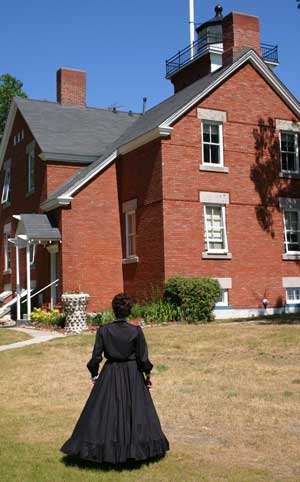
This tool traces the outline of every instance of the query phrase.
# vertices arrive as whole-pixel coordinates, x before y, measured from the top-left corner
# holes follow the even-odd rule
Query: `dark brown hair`
[[[112,303],[112,307],[116,318],[126,318],[130,314],[133,303],[131,299],[127,293],[119,293],[113,298]]]

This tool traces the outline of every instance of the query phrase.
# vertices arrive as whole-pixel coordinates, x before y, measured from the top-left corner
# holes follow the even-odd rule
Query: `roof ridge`
[[[133,116],[138,116],[143,115],[139,112],[135,112],[130,110],[126,111],[120,110],[116,110],[116,112],[114,112],[112,108],[107,108],[92,106],[83,106],[75,104],[60,104],[59,102],[47,100],[48,99],[38,99],[24,98],[16,96],[14,98],[17,102],[21,101],[22,102],[29,102],[44,103],[48,104],[55,105],[58,107],[65,108],[77,108],[81,110],[92,110],[110,112],[117,114],[121,113],[122,114],[128,114],[131,112]]]

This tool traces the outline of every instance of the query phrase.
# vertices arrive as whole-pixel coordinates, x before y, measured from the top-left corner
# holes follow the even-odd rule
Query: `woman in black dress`
[[[66,454],[76,456],[82,459],[101,463],[106,462],[114,464],[123,463],[130,461],[141,461],[156,457],[162,457],[169,448],[169,443],[162,431],[161,426],[149,390],[151,386],[150,373],[153,366],[149,360],[146,341],[141,327],[127,323],[126,318],[130,313],[132,305],[131,299],[123,292],[114,297],[112,304],[116,320],[109,324],[100,326],[97,332],[92,357],[87,366],[91,374],[94,386],[72,434],[71,438],[62,446],[61,451]],[[103,353],[107,360],[98,376],[98,372]]]

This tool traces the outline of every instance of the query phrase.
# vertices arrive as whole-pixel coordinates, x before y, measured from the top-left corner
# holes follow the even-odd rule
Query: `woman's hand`
[[[97,380],[99,375],[96,376],[91,378],[91,381],[94,386]]]
[[[146,381],[145,379],[146,385],[148,388],[149,389],[153,388],[152,387],[152,382],[150,376],[146,376]]]

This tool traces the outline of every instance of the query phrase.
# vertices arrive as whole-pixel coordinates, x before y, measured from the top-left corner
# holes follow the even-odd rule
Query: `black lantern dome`
[[[197,27],[196,31],[198,35],[198,40],[200,48],[208,44],[218,43],[222,43],[222,34],[223,8],[219,3],[215,8],[216,15],[211,19],[202,24]]]

